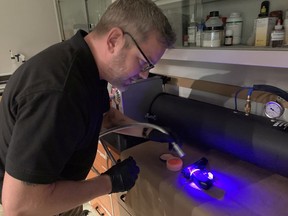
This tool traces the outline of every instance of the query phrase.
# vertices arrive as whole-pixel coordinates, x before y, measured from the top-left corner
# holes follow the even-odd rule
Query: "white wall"
[[[40,51],[49,46],[60,41],[55,9],[53,0],[0,0],[0,25],[1,29],[0,44],[0,75],[2,74],[11,73],[12,63],[11,65],[9,49],[15,53],[23,53],[28,59]]]

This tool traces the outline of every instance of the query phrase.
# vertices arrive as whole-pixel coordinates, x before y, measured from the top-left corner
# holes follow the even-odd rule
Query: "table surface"
[[[126,150],[121,153],[121,158],[125,158],[132,155],[140,169],[139,177],[134,187],[127,193],[125,203],[130,212],[137,216],[157,215],[173,216],[177,215],[186,216],[224,216],[229,215],[238,216],[283,216],[288,215],[288,178],[256,166],[252,164],[238,159],[230,155],[214,150],[201,150],[192,145],[183,144],[183,149],[186,155],[183,159],[183,168],[191,164],[203,157],[208,159],[208,168],[214,175],[214,182],[212,187],[208,190],[199,189],[192,183],[187,181],[183,176],[180,171],[175,172],[171,171],[166,168],[166,163],[160,160],[159,156],[164,153],[169,153],[167,144],[148,141]]]

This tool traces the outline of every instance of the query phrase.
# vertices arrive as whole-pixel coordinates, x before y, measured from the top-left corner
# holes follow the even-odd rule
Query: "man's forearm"
[[[109,176],[103,175],[90,180],[80,181],[61,181],[48,185],[28,185],[14,178],[6,173],[5,175],[3,187],[2,198],[3,207],[5,216],[31,215],[45,215],[49,216],[61,213],[67,211],[88,201],[94,198],[111,192],[112,185]]]

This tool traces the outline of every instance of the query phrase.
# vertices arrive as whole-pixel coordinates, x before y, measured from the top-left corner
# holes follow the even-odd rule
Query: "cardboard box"
[[[272,30],[273,30],[276,23],[277,18],[275,17],[266,17],[264,18],[257,18],[256,21],[256,31],[255,42],[255,46],[269,46],[270,39]]]

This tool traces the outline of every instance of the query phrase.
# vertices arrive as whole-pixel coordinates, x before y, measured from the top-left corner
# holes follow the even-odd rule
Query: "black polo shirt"
[[[92,165],[96,153],[99,133],[104,113],[109,110],[109,98],[106,81],[100,80],[98,70],[89,48],[83,38],[87,33],[80,31],[69,40],[52,46],[36,55],[26,62],[12,75],[7,84],[3,95],[0,107],[0,178],[2,182],[5,170],[13,177],[22,181],[39,184],[45,184],[54,182],[60,179],[73,180],[84,180]]]

